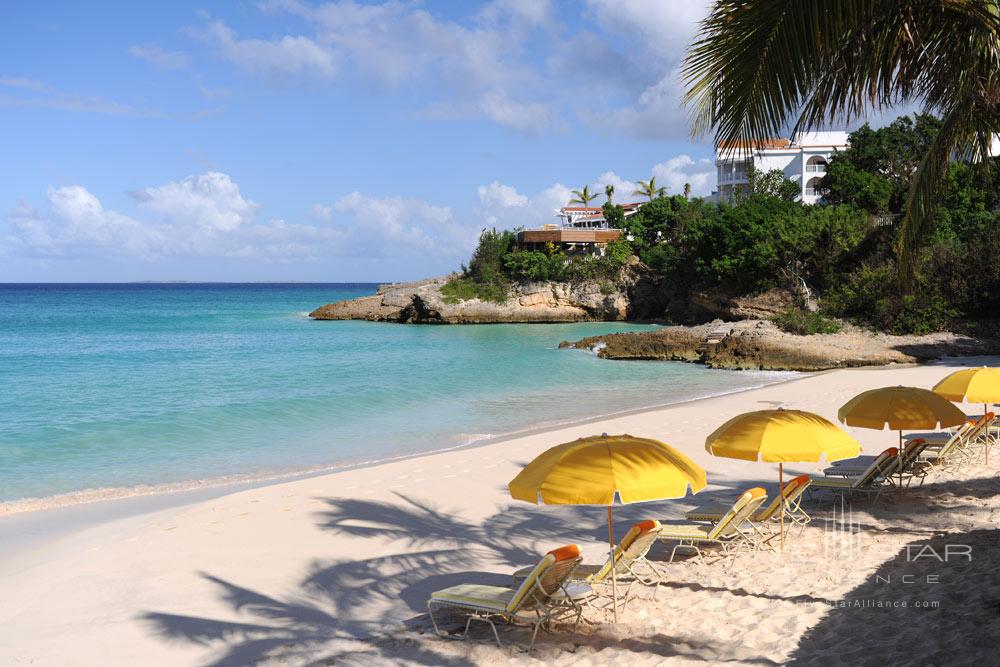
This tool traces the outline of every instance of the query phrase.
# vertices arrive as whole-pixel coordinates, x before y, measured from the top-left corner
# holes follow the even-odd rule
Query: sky
[[[694,194],[710,194],[716,181],[710,139],[691,139],[677,68],[708,2],[660,0],[495,0],[488,2],[309,2],[294,0],[195,4],[176,2],[3,3],[0,20],[0,282],[207,281],[399,281],[447,273],[466,261],[482,228],[546,224],[575,188],[615,184],[617,201],[628,200],[637,180],[654,177],[673,194],[690,182]]]

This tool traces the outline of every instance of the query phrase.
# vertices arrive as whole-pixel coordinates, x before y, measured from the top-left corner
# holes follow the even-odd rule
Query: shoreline
[[[789,371],[737,371],[741,373],[756,372],[792,376],[728,391],[583,417],[541,422],[521,429],[495,434],[485,434],[458,445],[430,450],[425,450],[368,460],[356,460],[319,464],[300,469],[266,470],[179,481],[115,487],[92,488],[41,496],[0,501],[0,527],[6,517],[136,498],[206,493],[214,497],[243,490],[378,466],[447,452],[487,446],[514,439],[616,418],[638,415],[675,406],[718,398],[794,381],[826,371],[807,372]]]
[[[537,507],[511,501],[505,485],[527,461],[554,444],[602,431],[655,437],[678,448],[708,470],[710,486],[696,497],[623,506],[616,513],[616,533],[639,519],[679,517],[693,505],[724,500],[740,489],[760,485],[772,493],[776,477],[770,465],[711,457],[704,449],[704,438],[728,417],[746,411],[785,404],[831,416],[848,397],[869,388],[899,384],[930,386],[952,369],[991,361],[976,357],[915,365],[838,370],[804,375],[753,389],[513,436],[459,449],[257,487],[208,498],[164,494],[154,499],[117,501],[8,516],[0,525],[44,531],[61,522],[69,531],[32,540],[0,558],[0,653],[41,664],[65,662],[62,646],[73,646],[78,661],[111,664],[199,664],[260,645],[243,633],[273,633],[280,646],[299,646],[311,658],[369,650],[363,638],[399,632],[425,611],[429,592],[473,577],[483,583],[507,582],[504,575],[561,543],[580,543],[588,563],[606,558],[607,526],[602,507]],[[895,442],[894,432],[851,429],[868,454]],[[472,651],[484,654],[497,649],[474,643],[457,644],[418,634],[432,651]],[[786,474],[816,473],[822,464],[787,464]],[[676,590],[663,599],[680,603],[695,593]],[[67,525],[67,519],[89,515],[94,522]],[[689,571],[675,564],[673,577]],[[288,630],[303,627],[303,640]],[[120,516],[108,516],[108,508],[118,508]],[[164,498],[173,506],[156,507]]]

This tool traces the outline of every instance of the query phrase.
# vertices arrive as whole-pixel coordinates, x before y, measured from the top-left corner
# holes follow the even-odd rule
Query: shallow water
[[[358,463],[465,445],[490,436],[738,390],[787,378],[793,374],[719,371],[684,363],[605,361],[586,351],[556,349],[559,341],[612,331],[648,330],[653,326],[615,323],[455,326],[408,326],[363,322],[317,322],[306,318],[307,311],[330,301],[372,293],[375,285],[311,284],[124,284],[120,285],[0,285],[0,500],[47,496],[90,489],[164,484],[237,475],[261,475],[330,465]]]

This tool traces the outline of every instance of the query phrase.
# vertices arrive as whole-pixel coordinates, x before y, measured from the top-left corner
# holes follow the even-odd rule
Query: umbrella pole
[[[991,442],[990,428],[988,426],[986,429],[984,441],[985,443],[984,449],[985,455],[985,462],[984,464],[988,466],[988,459],[989,449]],[[986,416],[988,412],[988,404],[984,402],[984,415],[983,419],[986,420]]]
[[[780,505],[780,543],[781,551],[783,554],[784,544],[784,530],[785,502],[783,495],[783,463],[779,461],[779,490],[778,488]]]
[[[897,454],[899,466],[899,476],[898,474],[899,482],[899,490],[901,491],[903,487],[903,470],[902,466],[903,450],[903,439],[902,428],[899,432],[899,445],[897,449]]]
[[[614,622],[618,623],[617,590],[617,581],[616,572],[617,568],[615,560],[615,548],[613,528],[613,519],[612,504],[607,507],[608,519],[608,524],[609,544],[611,565],[612,579],[613,603],[613,614]]]

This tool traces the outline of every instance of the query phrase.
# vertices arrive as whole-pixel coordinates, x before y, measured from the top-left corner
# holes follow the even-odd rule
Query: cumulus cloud
[[[508,185],[501,184],[497,181],[494,181],[490,184],[485,186],[481,185],[477,189],[480,204],[486,207],[499,207],[503,208],[514,207],[523,207],[527,205],[528,201],[528,197],[517,192],[516,188]]]
[[[209,231],[229,231],[253,221],[259,206],[241,195],[239,188],[226,173],[208,172],[201,175],[188,177],[179,182],[170,182],[160,186],[148,188],[132,193],[139,202],[140,208],[156,213],[169,222],[192,224]]]
[[[47,192],[46,209],[38,210],[21,201],[6,217],[11,232],[4,245],[6,252],[31,257],[86,258],[133,258],[152,260],[168,256],[257,259],[265,261],[281,261],[314,257],[325,251],[340,252],[339,244],[346,236],[345,231],[334,227],[288,223],[278,218],[262,223],[255,221],[258,205],[242,196],[237,185],[225,173],[209,172],[132,193],[137,202],[138,215],[131,215],[105,207],[98,197],[81,185],[50,187]]]
[[[669,194],[681,194],[685,183],[689,183],[691,187],[691,194],[697,196],[705,196],[710,194],[716,182],[716,170],[714,160],[704,159],[695,160],[684,153],[654,166],[651,173],[657,178],[657,184],[667,187]]]
[[[415,249],[437,255],[464,257],[474,244],[478,230],[457,221],[449,208],[436,206],[415,198],[373,196],[354,191],[338,199],[334,206],[335,211],[347,215],[355,223],[352,227],[356,232],[355,241],[359,246],[374,254],[383,255],[390,247]]]

